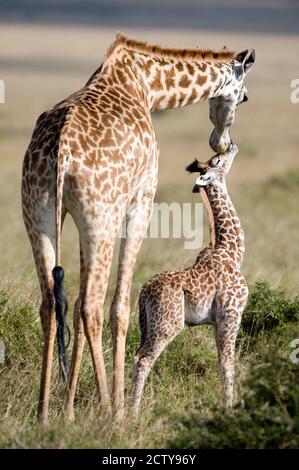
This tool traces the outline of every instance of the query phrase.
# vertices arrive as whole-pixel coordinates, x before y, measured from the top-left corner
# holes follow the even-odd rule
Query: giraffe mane
[[[168,48],[161,47],[157,45],[150,45],[145,42],[126,37],[122,33],[118,33],[115,39],[107,51],[105,59],[108,59],[117,49],[123,48],[134,51],[157,58],[173,58],[182,60],[205,61],[217,61],[228,62],[234,58],[236,54],[235,52],[227,50],[226,48],[219,51],[215,51],[211,49],[200,48],[192,49]]]

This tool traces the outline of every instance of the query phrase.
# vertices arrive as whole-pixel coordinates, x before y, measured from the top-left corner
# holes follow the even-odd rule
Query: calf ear
[[[186,171],[191,172],[189,173],[200,172],[200,169],[198,160],[195,159],[193,162],[186,167]]]
[[[247,73],[254,63],[255,61],[255,50],[253,49],[250,49],[240,52],[233,58],[241,64],[242,69],[243,73]]]

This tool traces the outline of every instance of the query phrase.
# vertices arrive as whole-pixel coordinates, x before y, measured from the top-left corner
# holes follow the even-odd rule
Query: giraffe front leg
[[[113,409],[118,418],[122,418],[124,410],[124,378],[125,356],[125,345],[130,313],[130,297],[134,266],[139,251],[148,226],[151,215],[153,203],[154,193],[151,187],[151,190],[139,190],[132,202],[126,217],[126,237],[121,240],[117,285],[110,312],[110,324],[113,340]]]
[[[231,408],[233,404],[234,378],[235,372],[235,345],[237,336],[239,329],[241,317],[240,313],[237,310],[231,309],[223,312],[223,319],[217,324],[216,331],[216,337],[218,356],[220,374],[224,392],[225,405],[227,408]]]

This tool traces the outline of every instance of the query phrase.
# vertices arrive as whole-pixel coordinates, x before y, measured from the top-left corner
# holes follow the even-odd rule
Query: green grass
[[[175,439],[170,442],[170,446],[176,448],[216,449],[221,448],[244,448],[275,449],[298,448],[299,444],[299,384],[298,365],[291,362],[288,356],[284,354],[283,349],[278,350],[272,346],[269,351],[263,356],[263,362],[257,363],[255,359],[251,364],[251,368],[240,400],[232,411],[219,408],[215,408],[212,417],[204,419],[200,410],[178,419],[181,431]]]
[[[281,386],[289,401],[293,397],[297,404],[297,382],[292,382],[296,367],[287,359],[290,353],[289,342],[299,336],[294,320],[299,314],[299,304],[297,299],[288,297],[282,289],[271,289],[267,283],[261,282],[252,287],[237,348],[237,396],[242,398],[243,405],[237,404],[233,417],[222,410],[222,393],[218,375],[216,354],[212,327],[185,329],[161,356],[148,380],[142,404],[141,417],[136,427],[130,420],[129,406],[123,427],[101,421],[99,411],[93,373],[88,352],[84,356],[75,406],[77,423],[71,424],[64,422],[63,409],[64,386],[58,378],[57,358],[55,358],[50,407],[50,427],[42,430],[36,423],[36,410],[38,395],[40,367],[41,335],[38,313],[38,304],[25,297],[21,299],[13,292],[2,290],[0,296],[0,335],[6,346],[6,362],[0,366],[0,425],[1,429],[0,447],[11,448],[78,448],[157,447],[219,447],[232,445],[270,447],[276,442],[278,446],[291,447],[297,443],[297,438],[290,437],[297,424],[292,421],[285,438],[280,437],[286,432],[286,422],[282,420],[282,410],[276,410],[279,429],[274,432],[272,420],[264,431],[265,437],[260,438],[262,420],[273,412],[270,397],[259,391],[264,381],[269,390],[273,388],[271,370],[290,370],[290,377],[287,371],[281,380],[276,379],[275,386],[279,392]],[[126,365],[127,372],[126,393],[129,396],[132,358],[139,341],[139,329],[133,316],[127,340]],[[111,343],[109,327],[106,320],[104,327],[105,361],[111,377]],[[251,419],[257,421],[250,426],[257,437],[246,440],[246,428]],[[250,325],[252,315],[258,319],[259,329]],[[231,441],[232,430],[240,426],[239,435]],[[259,407],[249,398],[256,391]],[[255,384],[255,370],[259,370],[258,380]],[[276,351],[272,357],[268,350]]]

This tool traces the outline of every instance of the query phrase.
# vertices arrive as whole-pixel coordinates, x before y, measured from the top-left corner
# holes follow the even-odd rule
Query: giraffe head
[[[197,179],[194,187],[192,192],[199,192],[200,187],[211,185],[220,184],[225,186],[226,175],[227,175],[230,169],[234,159],[238,152],[238,148],[235,144],[231,143],[227,151],[223,154],[218,154],[211,157],[208,161],[204,163],[200,163],[198,160],[194,160],[191,164],[186,167],[186,170],[192,173],[197,172],[200,174]]]
[[[255,61],[255,52],[253,48],[239,53],[234,56],[230,63],[231,71],[231,78],[219,89],[219,93],[214,97],[209,99],[209,103],[210,119],[214,126],[214,129],[210,137],[210,145],[213,150],[218,153],[224,153],[229,147],[231,140],[229,134],[229,129],[234,121],[236,109],[240,103],[248,101],[248,96],[244,81],[246,75]]]

